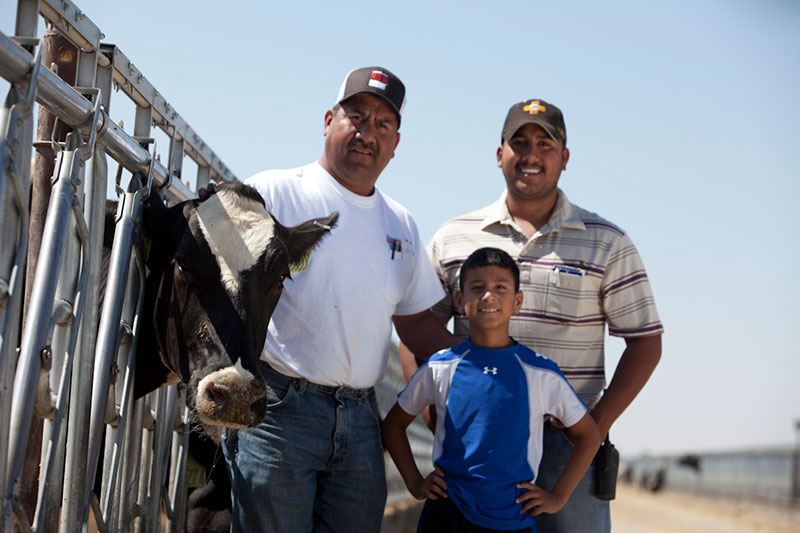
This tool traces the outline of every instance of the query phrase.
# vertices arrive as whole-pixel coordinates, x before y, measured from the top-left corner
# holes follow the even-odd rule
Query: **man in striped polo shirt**
[[[558,181],[569,160],[563,115],[555,105],[534,98],[511,106],[506,118],[496,159],[508,186],[499,199],[490,205],[444,223],[428,245],[428,252],[447,295],[434,309],[434,314],[444,322],[454,317],[454,334],[468,336],[468,323],[462,311],[457,310],[453,296],[458,289],[460,264],[476,249],[487,246],[499,248],[510,254],[519,264],[524,295],[522,310],[511,319],[510,334],[520,342],[555,361],[583,401],[589,406],[602,436],[607,434],[611,426],[641,390],[660,359],[662,327],[642,261],[626,233],[600,216],[574,205],[558,187]],[[537,524],[540,532],[610,531],[609,503],[594,496],[595,469],[591,467],[560,513],[542,516]],[[559,476],[569,455],[570,445],[557,420],[546,424],[543,456],[537,483],[549,490]],[[604,340],[606,323],[610,334],[625,338],[626,348],[605,393]],[[404,370],[408,380],[421,361],[401,346]]]

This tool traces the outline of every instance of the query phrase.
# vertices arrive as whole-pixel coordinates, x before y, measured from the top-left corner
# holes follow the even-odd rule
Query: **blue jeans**
[[[544,514],[537,516],[537,533],[611,533],[609,501],[597,499],[594,494],[595,471],[593,462],[563,508],[556,514]],[[543,434],[543,456],[539,469],[536,484],[547,490],[551,490],[566,465],[573,447],[562,430],[554,428],[546,422]]]
[[[268,412],[258,428],[228,432],[223,439],[225,456],[232,483],[232,532],[259,531],[281,533],[326,532],[348,532],[367,533],[380,531],[386,498],[385,466],[380,436],[380,418],[373,389],[355,389],[317,385],[302,379],[283,376],[262,362],[261,370],[268,387]]]

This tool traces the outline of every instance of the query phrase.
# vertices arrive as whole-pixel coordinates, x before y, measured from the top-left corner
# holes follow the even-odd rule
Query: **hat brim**
[[[519,121],[519,122],[511,125],[504,130],[503,135],[503,141],[508,142],[516,134],[519,129],[528,124],[536,125],[542,128],[547,133],[550,138],[559,143],[564,143],[554,126],[548,122],[531,116],[531,118]]]
[[[398,128],[401,121],[401,115],[400,111],[392,101],[386,96],[383,93],[365,88],[352,93],[344,97],[335,104],[340,105],[348,100],[354,96],[361,94],[367,94],[372,95],[381,99],[387,103],[394,112],[396,116],[398,123]]]

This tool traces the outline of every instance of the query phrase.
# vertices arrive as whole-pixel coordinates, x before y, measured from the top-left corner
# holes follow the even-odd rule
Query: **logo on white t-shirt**
[[[407,259],[413,257],[414,253],[414,249],[413,244],[409,241],[394,238],[387,234],[386,237],[386,241],[389,245],[389,248],[392,260],[399,259]]]

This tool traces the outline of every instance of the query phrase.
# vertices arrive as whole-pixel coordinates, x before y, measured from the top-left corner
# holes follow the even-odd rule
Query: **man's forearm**
[[[401,341],[399,345],[399,352],[402,371],[406,382],[408,382],[424,360],[420,358],[417,358],[415,354],[409,350],[407,346]]]
[[[592,416],[597,424],[602,438],[606,435],[614,422],[630,404],[645,385],[660,359],[661,355],[661,335],[656,336],[638,337],[626,339],[627,346],[618,364],[610,384],[600,400],[592,410]]]
[[[566,501],[574,490],[591,464],[594,457],[601,443],[600,434],[596,425],[590,417],[586,417],[575,426],[569,428],[571,440],[574,446],[564,470],[554,486],[551,492]]]
[[[457,344],[462,340],[448,331],[442,323],[438,321],[429,310],[415,315],[393,317],[395,328],[401,340],[416,357],[423,360],[440,350]]]

